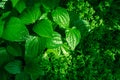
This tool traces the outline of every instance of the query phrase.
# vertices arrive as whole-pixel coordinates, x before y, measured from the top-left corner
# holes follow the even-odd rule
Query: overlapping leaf
[[[12,41],[22,41],[26,40],[26,39],[29,34],[29,33],[26,27],[21,21],[19,18],[15,17],[11,17],[7,24],[6,25],[5,29],[4,29],[2,37],[7,40]]]
[[[21,21],[25,24],[27,25],[30,24],[37,22],[35,21],[38,20],[41,14],[40,8],[38,7],[32,7],[28,8],[25,8],[27,9],[23,11],[20,17]]]
[[[14,60],[16,61],[9,62],[5,67],[5,70],[12,74],[17,74],[21,72],[22,66],[22,62],[18,60]]]
[[[52,37],[53,30],[51,21],[47,20],[48,19],[44,19],[40,21],[34,26],[33,31],[39,35],[39,36],[46,37]]]
[[[61,35],[59,33],[55,32],[52,34],[52,37],[47,39],[47,48],[55,48],[59,47],[62,43]]]
[[[74,27],[71,29],[66,31],[66,40],[72,51],[73,50],[74,50],[79,43],[80,41],[81,36],[79,30],[78,30]]]
[[[52,16],[55,23],[56,23],[61,27],[66,29],[70,26],[69,25],[70,20],[69,15],[66,9],[59,7],[57,8],[54,10],[53,9]]]

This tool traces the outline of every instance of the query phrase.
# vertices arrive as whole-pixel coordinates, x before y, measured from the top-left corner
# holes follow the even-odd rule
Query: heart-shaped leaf
[[[37,19],[38,20],[40,17],[41,13],[39,7],[31,7],[29,8],[28,8],[22,12],[21,16],[20,17],[20,18],[24,24],[29,25],[27,24],[35,23]]]
[[[21,21],[19,18],[15,17],[11,17],[7,24],[6,25],[5,29],[4,29],[2,37],[7,40],[12,41],[19,41],[17,42],[22,41],[26,40],[26,39],[29,34],[29,33],[26,27]]]
[[[33,27],[33,31],[39,35],[39,36],[46,37],[52,37],[53,30],[51,21],[47,20],[48,19],[44,19],[40,21]]]
[[[54,22],[55,22],[61,27],[67,29],[69,26],[70,18],[68,13],[66,9],[60,7],[56,8],[54,11],[53,9],[52,15]]]
[[[47,39],[47,48],[54,48],[59,47],[62,43],[61,35],[59,33],[55,32],[52,34],[52,37]]]
[[[66,40],[72,51],[73,50],[74,50],[77,45],[79,44],[81,36],[79,30],[78,30],[74,27],[71,29],[66,31]]]

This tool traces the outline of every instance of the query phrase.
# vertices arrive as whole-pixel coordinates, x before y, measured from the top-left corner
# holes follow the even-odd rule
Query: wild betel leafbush
[[[120,0],[0,0],[0,80],[120,80]]]

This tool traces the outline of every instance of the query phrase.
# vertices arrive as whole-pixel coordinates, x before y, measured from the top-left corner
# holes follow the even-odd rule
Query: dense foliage
[[[120,80],[120,0],[0,0],[0,80]]]

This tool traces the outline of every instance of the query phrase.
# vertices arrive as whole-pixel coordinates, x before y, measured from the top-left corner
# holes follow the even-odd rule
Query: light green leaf
[[[29,24],[35,23],[37,19],[38,20],[39,19],[41,14],[40,9],[39,7],[32,7],[28,8],[22,12],[21,16],[20,17],[20,18],[24,24],[28,25]]]
[[[26,7],[26,5],[24,1],[22,0],[20,0],[15,7],[18,12],[21,13]]]
[[[2,35],[4,27],[4,23],[6,23],[4,21],[0,20],[0,38]]]
[[[22,64],[22,62],[18,60],[14,60],[16,61],[10,62],[4,67],[6,71],[7,71],[12,74],[17,74],[21,72]]]
[[[79,30],[78,30],[74,27],[71,29],[66,31],[66,40],[72,51],[73,50],[74,50],[79,43],[80,41],[81,36]]]
[[[53,9],[52,15],[54,22],[58,24],[61,28],[63,28],[67,29],[69,26],[70,18],[68,13],[66,9],[58,7],[58,9],[57,7],[54,11]]]
[[[18,0],[11,0],[13,7],[15,7],[15,5],[20,1]]]
[[[55,48],[59,47],[62,43],[61,35],[59,33],[55,32],[52,34],[52,37],[47,39],[47,48]]]
[[[33,27],[33,31],[39,35],[39,36],[46,37],[52,37],[53,30],[51,21],[44,19],[40,21]]]
[[[29,34],[29,33],[26,27],[21,21],[19,18],[15,17],[11,17],[7,24],[6,25],[5,29],[4,29],[2,37],[7,40],[12,41],[19,41],[17,42],[22,41],[26,40],[26,39]]]

